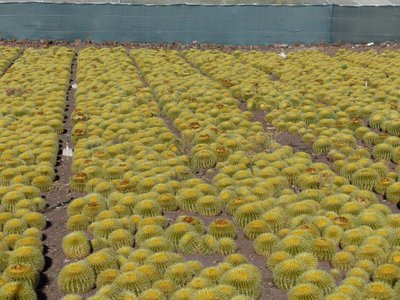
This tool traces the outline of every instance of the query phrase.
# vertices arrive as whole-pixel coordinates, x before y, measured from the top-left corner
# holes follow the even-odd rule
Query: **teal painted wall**
[[[400,7],[341,7],[334,5],[286,6],[262,5],[219,6],[187,5],[157,5],[153,6],[139,5],[93,4],[12,3],[1,3],[0,8],[0,39],[38,39],[71,40],[79,39],[99,42],[106,41],[157,42],[177,42],[190,43],[195,40],[201,43],[211,43],[241,45],[263,45],[279,43],[311,43],[343,41],[363,42],[393,40],[400,40]]]
[[[332,11],[332,6],[199,6],[189,5],[153,6],[138,5],[92,4],[5,3],[0,5],[0,37],[7,39],[61,39],[65,40],[86,39],[97,41],[170,42],[180,42],[189,43],[195,40],[199,42],[209,43],[251,45],[281,43],[311,43],[324,40],[328,42],[330,38],[330,23]]]

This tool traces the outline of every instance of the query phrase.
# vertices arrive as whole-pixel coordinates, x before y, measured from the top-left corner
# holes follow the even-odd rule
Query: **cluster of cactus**
[[[39,50],[30,48],[25,50],[21,56],[2,77],[0,83],[0,98],[2,102],[1,139],[0,146],[3,150],[0,160],[2,167],[0,171],[0,186],[7,186],[24,185],[35,187],[42,192],[47,192],[51,188],[55,175],[54,166],[56,162],[58,150],[58,134],[62,132],[64,128],[63,120],[67,89],[69,84],[70,70],[74,53],[72,49],[57,47]],[[16,49],[11,57],[16,57],[21,49]],[[53,68],[50,72],[41,66]],[[44,99],[51,98],[51,105]]]
[[[22,51],[22,49],[18,47],[12,47],[4,46],[0,46],[0,51],[1,55],[0,62],[0,73],[3,73],[10,65],[19,55]]]
[[[244,257],[227,256],[224,262],[212,267],[204,267],[200,262],[193,260],[185,260],[181,255],[171,252],[154,252],[140,249],[136,250],[131,248],[127,251],[119,251],[112,253],[118,257],[119,263],[115,265],[110,264],[113,259],[112,254],[107,258],[103,257],[102,269],[97,269],[89,259],[82,260],[68,264],[62,268],[58,277],[58,283],[61,290],[68,294],[62,299],[69,299],[90,291],[95,285],[99,288],[94,297],[108,296],[114,299],[122,299],[128,293],[133,296],[142,299],[181,299],[182,295],[188,294],[193,296],[198,293],[194,299],[205,299],[197,298],[212,292],[224,297],[246,297],[257,300],[261,292],[261,273],[256,267],[248,263]],[[125,257],[125,262],[121,261],[120,257]]]

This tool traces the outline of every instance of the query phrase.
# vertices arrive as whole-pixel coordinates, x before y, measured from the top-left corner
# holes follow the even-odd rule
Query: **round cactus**
[[[78,192],[83,192],[86,184],[88,180],[89,179],[87,174],[83,172],[77,172],[79,173],[75,173],[71,178],[70,185],[72,189]]]
[[[301,260],[295,259],[288,259],[283,261],[276,265],[273,271],[273,279],[276,286],[282,289],[289,289],[293,287],[296,283],[300,275],[307,271],[307,267]]]
[[[149,288],[150,288],[151,283],[147,280],[147,278],[138,272],[132,271],[128,271],[126,272],[120,273],[116,278],[114,282],[115,285],[120,288],[132,292],[137,295],[138,295],[145,290]]]
[[[302,252],[306,252],[309,250],[310,246],[309,242],[307,240],[300,236],[294,235],[291,235],[287,236],[276,244],[276,250],[280,250],[285,251],[291,254],[291,255],[295,255],[300,253]]]
[[[192,279],[193,275],[192,271],[186,263],[177,263],[168,267],[165,272],[165,278],[174,281],[178,286],[183,287]]]
[[[175,282],[171,280],[167,279],[161,279],[156,281],[155,281],[152,286],[152,287],[157,289],[161,291],[165,296],[169,297],[177,290],[177,286]]]
[[[216,238],[210,235],[206,234],[206,235],[201,236],[198,247],[199,252],[204,255],[211,255],[216,253],[218,249],[218,242]]]
[[[206,149],[202,149],[204,150],[197,151],[193,153],[192,152],[191,163],[192,168],[196,170],[203,169],[207,169],[212,167],[216,164],[217,160],[217,158],[215,154],[211,151]]]
[[[139,297],[140,300],[165,300],[167,299],[163,293],[159,290],[155,288],[151,288],[142,292]]]
[[[34,288],[37,286],[39,278],[39,274],[38,273],[32,265],[28,264],[17,264],[15,265],[11,265],[5,269],[3,273],[3,277],[6,281],[10,282],[12,281],[16,281],[24,283]]]
[[[150,238],[163,235],[164,231],[162,227],[158,225],[146,225],[139,228],[135,236],[136,239],[136,243],[140,245],[141,243]]]
[[[223,273],[221,269],[217,267],[206,267],[208,268],[204,268],[200,273],[200,277],[206,278],[208,282],[212,285],[219,283],[221,277]]]
[[[176,222],[183,222],[188,223],[194,226],[195,229],[198,233],[203,234],[205,231],[205,227],[203,223],[198,217],[185,215],[179,215],[181,216],[177,217]]]
[[[167,267],[175,263],[182,262],[184,258],[180,255],[175,253],[169,252],[158,252],[149,256],[145,261],[147,263],[152,265],[156,267],[157,271],[158,269],[161,274],[165,271]]]
[[[326,239],[321,238],[317,238],[311,241],[311,252],[320,260],[327,261],[331,260],[333,255],[334,255],[336,249],[336,245],[331,241]]]
[[[3,299],[11,299],[32,300],[36,300],[37,296],[34,289],[30,286],[24,283],[16,281],[6,283],[0,287],[0,294]]]
[[[221,278],[221,283],[227,284],[233,286],[240,293],[257,299],[260,295],[261,291],[261,275],[259,270],[255,266],[248,264],[242,264],[230,270],[224,274]]]
[[[108,238],[108,241],[112,248],[116,250],[122,247],[129,246],[133,246],[134,242],[134,238],[132,234],[129,230],[125,229],[119,229],[112,231]]]
[[[90,253],[90,245],[88,240],[86,236],[83,232],[77,231],[75,231],[65,236],[62,241],[62,248],[65,255],[70,258],[79,259],[83,258],[89,255]]]
[[[168,227],[165,232],[165,236],[172,242],[175,248],[177,248],[179,244],[179,240],[188,232],[193,231],[195,231],[195,227],[189,223],[185,222],[178,222]]]
[[[141,247],[145,249],[148,249],[154,252],[169,251],[173,251],[173,245],[166,237],[162,236],[157,236],[148,239],[141,243]]]
[[[44,269],[45,263],[44,257],[42,253],[37,248],[30,246],[21,246],[10,253],[9,263],[12,265],[25,264],[29,264],[33,266],[37,271],[41,271]]]
[[[236,238],[236,232],[234,224],[229,220],[227,219],[218,218],[220,219],[213,220],[209,225],[208,229],[208,233],[218,239],[223,238]]]
[[[214,196],[210,195],[205,195],[207,196],[200,197],[197,201],[195,205],[195,210],[200,214],[206,216],[214,216],[220,214],[222,209],[220,201]]]
[[[181,288],[174,292],[171,297],[171,300],[187,300],[189,299],[193,296],[196,291],[195,289],[189,288]]]
[[[304,299],[311,300],[316,300],[323,299],[323,294],[321,290],[315,285],[311,283],[299,283],[289,290],[288,295],[288,300],[301,300],[299,299],[306,300]]]
[[[362,297],[365,298],[371,298],[379,299],[392,300],[396,299],[396,295],[393,289],[387,284],[383,282],[372,282],[368,284],[367,285],[362,292]]]
[[[360,188],[360,189],[367,190],[371,191],[377,182],[379,181],[380,177],[379,173],[375,170],[371,168],[361,168],[352,174],[352,178],[351,179],[353,184]]]
[[[203,277],[194,277],[187,285],[187,287],[192,288],[197,290],[205,288],[210,287],[210,281]]]
[[[61,290],[67,293],[76,293],[80,294],[85,293],[89,291],[94,287],[95,283],[95,274],[93,270],[86,262],[80,261],[81,262],[72,263],[63,267],[60,272],[58,276],[58,284]]]
[[[218,240],[218,253],[222,254],[223,255],[229,255],[235,253],[237,249],[237,246],[235,240],[230,238],[222,238]]]
[[[259,235],[258,235],[254,241],[253,246],[255,252],[259,255],[267,256],[271,254],[274,250],[275,246],[279,240],[279,239],[275,234],[271,233],[263,233]]]
[[[136,205],[134,209],[134,213],[139,215],[143,217],[154,217],[162,214],[162,210],[161,206],[155,201],[153,200],[143,200],[136,204]]]
[[[194,253],[198,250],[198,246],[200,242],[201,238],[201,236],[196,232],[188,232],[180,239],[178,247],[179,250],[185,253]]]
[[[100,287],[113,283],[115,279],[119,274],[120,273],[119,270],[113,269],[106,269],[98,274],[96,278],[96,287]]]
[[[99,274],[100,272],[110,268],[117,269],[118,265],[113,252],[112,252],[107,249],[103,249],[94,253],[93,253],[86,257],[85,261],[88,263],[95,273],[95,274]]]
[[[195,212],[196,203],[199,198],[203,196],[203,194],[198,190],[194,188],[183,188],[185,189],[181,189],[177,195],[177,198],[180,208],[187,211]]]
[[[315,285],[321,290],[324,295],[331,293],[334,289],[336,287],[334,279],[330,274],[325,271],[316,269],[314,269],[306,272],[299,276],[297,283],[310,283]]]
[[[44,215],[38,212],[29,212],[23,216],[23,219],[29,227],[34,227],[40,229],[38,230],[43,230],[46,226],[46,220]]]
[[[396,182],[392,184],[386,189],[386,191],[385,198],[389,201],[393,203],[398,204],[400,201],[400,182]]]
[[[265,221],[261,220],[254,220],[246,225],[244,228],[244,232],[246,237],[251,240],[255,240],[258,236],[269,231],[269,226]]]
[[[235,211],[234,215],[234,219],[237,224],[243,228],[244,227],[250,222],[260,218],[262,214],[263,210],[259,205],[253,203],[249,203],[241,206]]]
[[[377,281],[381,281],[386,283],[391,286],[393,286],[395,282],[399,279],[400,269],[398,266],[391,264],[386,263],[381,265],[377,267],[373,275],[374,280]]]
[[[42,192],[47,192],[51,189],[52,185],[52,179],[48,176],[43,175],[39,175],[32,179],[31,184],[33,186],[37,188]]]
[[[128,259],[131,263],[132,262],[140,264],[143,264],[149,256],[153,254],[154,253],[150,250],[146,249],[138,249],[136,250],[135,250],[129,255]]]
[[[341,271],[345,271],[349,270],[352,266],[354,262],[354,255],[351,253],[347,251],[341,251],[334,254],[331,261],[333,267]]]

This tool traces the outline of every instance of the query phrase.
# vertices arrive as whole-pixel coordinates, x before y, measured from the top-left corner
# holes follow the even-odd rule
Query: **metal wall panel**
[[[371,6],[351,7],[333,6],[332,16],[331,41],[334,42],[346,42],[361,43],[391,41],[400,41],[400,6]]]

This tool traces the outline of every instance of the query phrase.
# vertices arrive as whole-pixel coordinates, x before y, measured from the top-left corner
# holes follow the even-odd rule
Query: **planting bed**
[[[139,299],[143,300],[272,299],[399,299],[400,291],[400,174],[400,100],[399,83],[400,51],[391,51],[309,50],[285,53],[237,50],[140,48],[79,46],[64,45],[39,48],[0,46],[0,191],[0,299]],[[69,155],[65,148],[73,148],[73,156]]]

